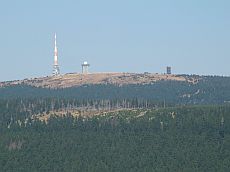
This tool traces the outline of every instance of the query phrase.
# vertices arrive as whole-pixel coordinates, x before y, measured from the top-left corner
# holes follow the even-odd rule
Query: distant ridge
[[[198,82],[200,78],[198,77],[191,77],[179,75],[156,74],[150,73],[94,73],[86,74],[72,73],[68,73],[70,74],[66,74],[58,76],[50,76],[31,79],[18,80],[14,81],[1,82],[0,87],[5,87],[15,85],[19,85],[21,84],[28,85],[36,87],[49,88],[63,88],[76,87],[91,84],[89,85],[96,84],[112,84],[120,86],[124,85],[133,84],[149,84],[162,80],[169,80],[187,82],[196,83]]]

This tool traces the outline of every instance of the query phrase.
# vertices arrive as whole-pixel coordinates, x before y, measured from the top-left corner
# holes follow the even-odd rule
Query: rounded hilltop
[[[121,85],[136,84],[149,84],[162,80],[184,81],[196,83],[199,80],[192,77],[188,77],[180,75],[159,74],[151,73],[126,73],[110,72],[106,72],[104,73],[92,73],[86,74],[74,73],[70,73],[62,75],[54,76],[50,76],[37,78],[20,80],[1,83],[1,86],[17,85],[22,84],[38,87],[49,88],[62,88],[75,87],[84,85],[101,84],[111,84],[118,85],[123,86]]]

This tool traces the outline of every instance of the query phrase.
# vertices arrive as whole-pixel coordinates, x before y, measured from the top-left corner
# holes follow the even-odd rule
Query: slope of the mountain
[[[0,99],[17,98],[45,98],[68,99],[74,99],[82,102],[88,102],[94,100],[108,100],[121,103],[125,99],[131,106],[137,99],[139,103],[144,101],[148,101],[148,103],[156,102],[160,103],[164,102],[170,104],[222,104],[230,102],[230,77],[212,76],[181,75],[172,75],[146,74],[105,73],[103,74],[90,74],[86,75],[78,74],[68,74],[61,76],[21,80],[23,81],[14,81],[1,83],[2,87],[0,87]]]

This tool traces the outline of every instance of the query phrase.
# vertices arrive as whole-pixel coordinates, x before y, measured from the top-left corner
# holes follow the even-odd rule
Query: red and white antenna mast
[[[60,75],[60,72],[58,62],[58,52],[56,38],[56,32],[55,34],[55,40],[54,55],[54,59],[53,70],[53,74],[54,76],[59,75]]]

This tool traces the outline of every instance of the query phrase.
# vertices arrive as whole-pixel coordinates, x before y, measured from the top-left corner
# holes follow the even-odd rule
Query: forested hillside
[[[229,121],[230,106],[198,106],[196,107],[184,107],[149,110],[145,109],[141,110],[127,110],[91,118],[87,118],[79,117],[75,119],[71,116],[67,116],[62,118],[50,118],[48,125],[39,121],[31,121],[26,125],[20,125],[15,123],[8,129],[5,121],[1,120],[0,151],[1,151],[0,162],[1,170],[5,172],[20,171],[64,171],[68,172],[75,171],[154,171],[184,171],[188,172],[201,171],[229,171],[230,167],[230,125]]]
[[[15,98],[61,98],[83,100],[114,100],[133,99],[148,100],[161,102],[165,102],[169,104],[221,104],[230,102],[230,77],[210,76],[204,76],[196,83],[187,82],[181,81],[175,81],[167,80],[159,81],[149,84],[130,84],[121,86],[112,84],[107,84],[85,85],[77,87],[58,89],[39,88],[21,84],[19,85],[12,86],[0,88],[0,98],[6,98],[4,99]]]
[[[128,84],[124,85],[108,84],[91,84],[74,87],[58,89],[35,87],[22,84],[0,88],[0,171],[9,172],[20,171],[24,172],[37,171],[71,172],[80,171],[107,171],[154,171],[159,172],[174,171],[192,172],[196,171],[225,172],[230,171],[230,77],[214,77],[200,77],[199,82],[191,82],[167,80],[162,80],[149,84]]]

